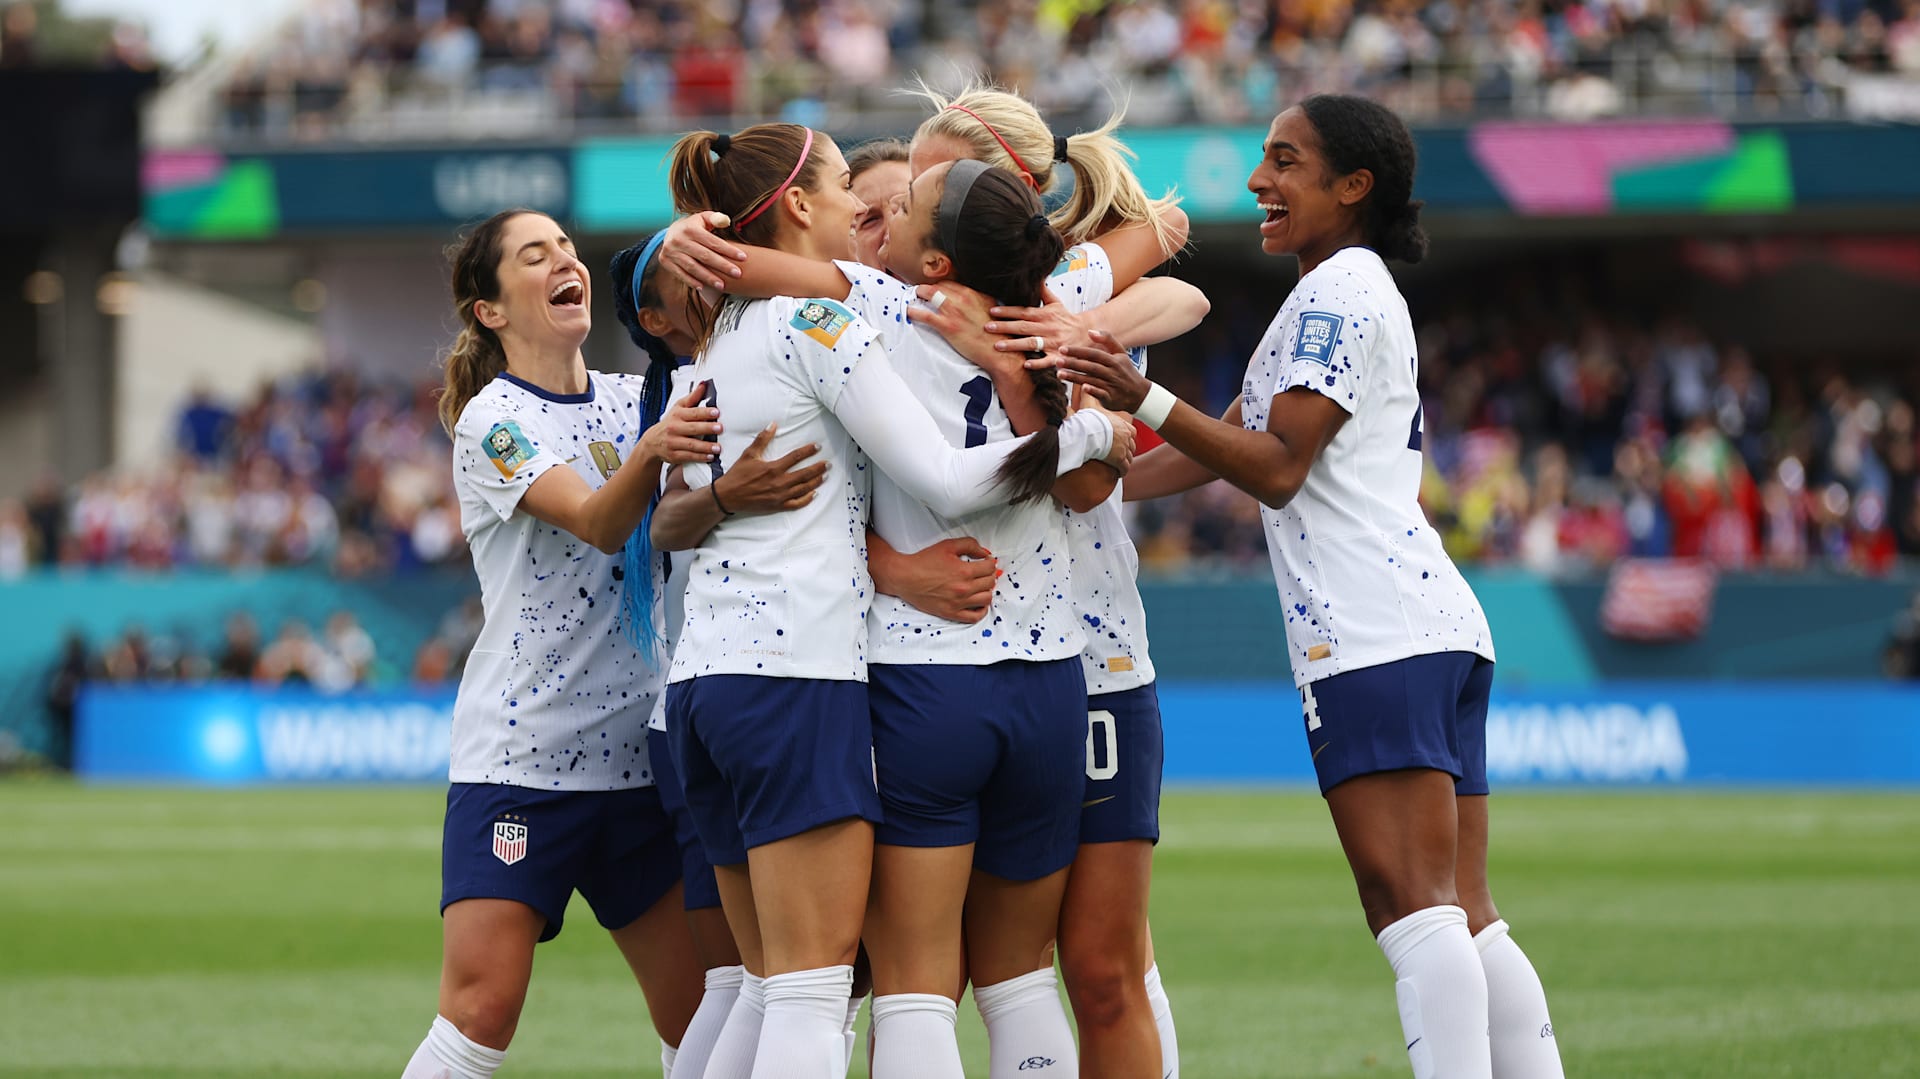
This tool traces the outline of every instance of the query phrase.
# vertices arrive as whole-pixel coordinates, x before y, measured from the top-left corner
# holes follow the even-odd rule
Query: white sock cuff
[[[757,1010],[763,1010],[765,998],[765,980],[742,968],[742,977],[739,998]]]
[[[990,1021],[999,1015],[1031,1003],[1036,1000],[1057,996],[1057,974],[1051,966],[988,986],[974,986],[974,996],[977,1007],[984,1020]]]
[[[1503,920],[1496,920],[1484,928],[1473,937],[1478,952],[1483,955],[1491,947],[1510,934],[1510,926]]]
[[[874,997],[873,1012],[875,1023],[909,1013],[926,1013],[938,1015],[951,1024],[957,1024],[957,1006],[954,1001],[939,994],[892,994]]]
[[[1145,976],[1145,984],[1150,995],[1156,992],[1165,993],[1157,962],[1150,966]]]
[[[1433,934],[1457,927],[1464,931],[1467,925],[1467,915],[1463,908],[1453,905],[1441,905],[1416,911],[1385,927],[1377,937],[1378,945],[1397,971],[1402,959]]]
[[[457,1075],[490,1076],[504,1062],[505,1052],[481,1045],[465,1037],[452,1022],[437,1014],[426,1039],[429,1049],[440,1062]]]
[[[852,1032],[857,1022],[863,1004],[866,998],[862,997],[850,997],[847,1002],[846,1010],[845,1029],[848,1033]]]
[[[705,989],[711,991],[741,988],[746,972],[743,964],[711,968],[705,972]]]
[[[670,1078],[678,1052],[677,1047],[669,1045],[662,1040],[661,1047],[662,1076]]]
[[[763,979],[765,999],[770,1003],[777,999],[831,1001],[835,1007],[835,1015],[843,1014],[850,996],[853,982],[853,967],[849,965],[838,965],[773,975]]]

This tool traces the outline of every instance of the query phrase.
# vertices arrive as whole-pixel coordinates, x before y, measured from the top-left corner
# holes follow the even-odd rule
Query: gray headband
[[[960,214],[975,182],[992,167],[978,160],[963,159],[955,161],[946,178],[942,196],[936,212],[937,236],[941,249],[951,256],[956,255],[957,233]]]

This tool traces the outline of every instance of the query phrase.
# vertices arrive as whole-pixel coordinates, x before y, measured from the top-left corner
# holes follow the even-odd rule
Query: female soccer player
[[[845,1069],[844,1016],[872,865],[873,821],[879,816],[865,684],[866,618],[871,582],[863,556],[869,457],[901,488],[944,515],[955,516],[1049,491],[1058,472],[1128,450],[1126,427],[1097,412],[1068,419],[1050,439],[1017,439],[956,451],[895,373],[875,328],[833,299],[730,299],[701,313],[695,374],[734,417],[720,437],[721,460],[703,471],[717,478],[745,445],[739,431],[779,422],[774,444],[804,438],[822,445],[829,468],[826,495],[777,519],[739,518],[717,497],[724,518],[693,555],[682,630],[669,675],[668,725],[687,795],[750,975],[706,1075],[714,1079],[735,1025],[757,1010],[763,1016],[753,1076],[837,1076]],[[736,222],[732,237],[820,260],[848,254],[852,222],[863,207],[851,193],[845,162],[831,140],[796,125],[766,124],[729,136],[696,131],[674,147],[670,179],[678,208],[715,208]],[[687,476],[697,498],[714,497],[707,474]],[[1044,451],[1055,460],[1044,476],[1023,466]]]
[[[590,280],[567,235],[545,214],[508,210],[477,226],[454,251],[452,286],[462,331],[447,357],[441,417],[454,439],[455,482],[486,610],[483,629],[463,675],[454,713],[451,777],[443,845],[444,956],[438,1018],[403,1073],[405,1079],[473,1079],[492,1075],[502,1062],[524,1002],[536,943],[556,937],[572,891],[582,892],[636,973],[665,1046],[677,1044],[698,999],[699,971],[678,907],[680,860],[653,782],[644,735],[647,714],[664,681],[620,632],[617,552],[644,512],[664,462],[707,461],[717,413],[688,399],[643,431],[637,407],[643,381],[587,370],[579,349],[589,330]]]
[[[1129,409],[1168,440],[1129,494],[1155,498],[1220,476],[1259,499],[1287,624],[1288,647],[1318,778],[1357,884],[1366,918],[1397,977],[1396,997],[1416,1077],[1559,1077],[1562,1071],[1540,980],[1495,910],[1486,879],[1488,821],[1484,734],[1494,655],[1485,615],[1417,505],[1422,441],[1415,338],[1409,315],[1384,260],[1419,261],[1429,246],[1411,196],[1416,154],[1406,126],[1386,108],[1355,96],[1315,95],[1276,117],[1248,186],[1266,216],[1259,229],[1263,252],[1298,256],[1302,276],[1249,363],[1244,394],[1218,422],[1177,401],[1109,349],[1070,348],[1062,372],[1113,407]]]
[[[871,140],[858,146],[847,157],[853,192],[866,208],[855,222],[853,236],[853,258],[864,265],[879,267],[879,249],[886,237],[886,210],[893,196],[905,190],[911,178],[907,165],[910,145],[902,139],[887,138]]]
[[[705,995],[678,1048],[675,1064],[689,1076],[701,1076],[743,980],[744,968],[722,912],[714,872],[700,845],[666,738],[664,699],[657,702],[647,734],[661,802],[673,817],[682,852],[685,903],[699,959],[707,971]],[[684,394],[689,372],[682,366],[696,345],[687,289],[657,267],[663,231],[617,253],[612,264],[616,315],[635,344],[650,358],[647,377]],[[970,536],[912,554],[869,555],[875,588],[938,617],[974,623],[984,616],[993,591],[996,564]],[[776,431],[771,426],[763,431],[719,481],[726,503],[744,513],[772,513],[797,508],[809,501],[824,476],[825,465],[804,463],[818,448],[806,445],[771,463],[760,455]],[[653,522],[679,537],[673,545],[693,547],[724,519],[707,498],[684,501]],[[678,633],[690,559],[661,555],[667,562],[662,638],[667,656]],[[858,979],[848,1018],[849,1032],[867,988]],[[667,399],[647,396],[641,404],[648,417]],[[955,553],[978,550],[974,563]],[[650,580],[650,575],[634,573],[625,580]]]
[[[1075,604],[1090,632],[1083,663],[1089,694],[1081,847],[1074,863],[1059,931],[1061,965],[1080,1035],[1082,1074],[1090,1079],[1178,1079],[1178,1042],[1153,952],[1147,921],[1153,846],[1157,841],[1164,740],[1136,575],[1139,564],[1120,512],[1118,491],[1101,504],[1068,513],[1068,533]],[[1139,274],[1175,254],[1185,242],[1187,222],[1175,196],[1150,197],[1125,163],[1129,151],[1114,134],[1123,117],[1117,112],[1095,132],[1055,137],[1031,103],[1006,91],[975,85],[951,99],[921,88],[936,110],[915,132],[909,165],[916,173],[944,160],[972,157],[1011,171],[1043,194],[1061,185],[1056,164],[1072,171],[1073,194],[1052,216],[1057,227],[1077,246],[1095,238],[1116,257],[1143,261]],[[1159,277],[1134,284],[1112,282],[1139,311],[1156,309],[1160,320],[1132,328],[1116,322],[1109,308],[1075,317],[1073,304],[994,307],[986,330],[1016,336],[1000,349],[1087,344],[1094,325],[1135,346],[1166,340],[1192,328],[1207,311],[1205,297],[1186,283]],[[1128,354],[1144,373],[1146,349],[1134,347]]]

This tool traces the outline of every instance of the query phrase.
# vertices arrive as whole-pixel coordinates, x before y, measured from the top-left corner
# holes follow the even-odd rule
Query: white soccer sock
[[[847,1070],[844,1024],[853,978],[852,965],[839,965],[774,975],[765,979],[765,1018],[752,1079],[842,1079]]]
[[[853,997],[848,1000],[844,1030],[844,1038],[846,1046],[847,1072],[849,1075],[854,1052],[858,1044],[858,1037],[855,1028],[865,997]]]
[[[1448,904],[1415,911],[1381,930],[1377,940],[1397,976],[1396,997],[1415,1079],[1491,1079],[1490,1049],[1487,1034],[1487,982],[1462,908]]]
[[[1022,1070],[1052,1069],[1048,1075],[1075,1076],[1079,1070],[1074,1034],[1059,997],[1055,970],[1049,967],[1019,977],[974,989],[974,999],[987,1029],[990,1045],[990,1079],[1015,1079]],[[879,1043],[884,1052],[885,1039]]]
[[[1494,1079],[1563,1079],[1564,1073],[1542,985],[1528,957],[1510,937],[1507,922],[1497,919],[1474,936],[1487,983],[1490,1040]]]
[[[503,1062],[506,1052],[483,1046],[468,1039],[447,1019],[437,1015],[426,1038],[416,1051],[403,1072],[401,1079],[490,1079]]]
[[[677,1049],[674,1065],[685,1079],[701,1079],[736,1001],[740,995],[745,970],[743,966],[734,965],[709,969],[705,974],[705,993]],[[758,1031],[757,1025],[754,1030],[754,1040],[757,1045]]]
[[[954,1001],[938,994],[893,994],[874,998],[872,1027],[876,1048],[872,1066],[872,1079],[966,1079],[956,1036],[957,1009]]]
[[[677,1058],[677,1048],[667,1044],[662,1040],[661,1045],[662,1079],[671,1079]]]
[[[740,988],[702,1071],[697,1079],[751,1079],[764,1024],[764,980],[743,969]],[[682,1073],[684,1079],[696,1079],[690,1070]]]
[[[1156,962],[1148,971],[1145,978],[1147,995],[1158,1031],[1161,1047],[1163,1079],[1179,1079],[1179,1057],[1178,1044],[1169,1000],[1164,989]]]

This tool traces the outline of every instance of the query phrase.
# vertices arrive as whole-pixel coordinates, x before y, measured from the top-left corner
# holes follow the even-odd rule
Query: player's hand
[[[718,409],[700,405],[707,385],[704,381],[695,384],[691,392],[672,406],[661,419],[640,436],[640,451],[668,464],[710,463],[719,455],[718,436],[722,430]]]
[[[996,581],[1000,573],[996,559],[974,539],[967,537],[946,540],[913,554],[895,553],[882,564],[874,564],[876,589],[899,598],[919,611],[950,621],[971,624],[979,623],[989,612]]]
[[[738,278],[741,273],[737,263],[745,260],[746,252],[730,242],[714,235],[715,230],[729,226],[730,218],[723,213],[709,211],[687,215],[669,226],[659,252],[660,264],[695,289],[725,290],[724,278]]]
[[[1099,412],[1113,428],[1112,446],[1102,461],[1115,469],[1124,477],[1129,470],[1135,449],[1136,437],[1136,428],[1131,415],[1095,407],[1095,411]]]
[[[916,294],[923,303],[910,305],[907,312],[908,318],[939,333],[955,350],[992,376],[1001,377],[1019,373],[1021,369],[1020,356],[1007,354],[996,347],[1002,338],[986,329],[991,298],[966,286],[948,281],[917,286]]]
[[[994,319],[983,327],[990,333],[1002,335],[1007,339],[996,342],[994,346],[999,351],[1016,353],[1043,352],[1071,345],[1085,345],[1090,341],[1091,325],[1085,315],[1069,311],[1050,288],[1043,288],[1044,307],[994,306],[987,312]],[[1028,364],[1029,368],[1057,363],[1051,358],[1043,363],[1037,360]]]
[[[1108,409],[1130,413],[1139,407],[1152,385],[1134,365],[1119,342],[1105,331],[1096,330],[1091,334],[1095,347],[1068,346],[1057,367],[1063,381],[1084,385],[1089,393]]]
[[[801,462],[819,453],[818,445],[810,442],[770,462],[763,457],[777,431],[777,424],[769,424],[714,483],[724,504],[736,514],[767,514],[800,508],[813,500],[828,468],[826,461],[803,466]]]

